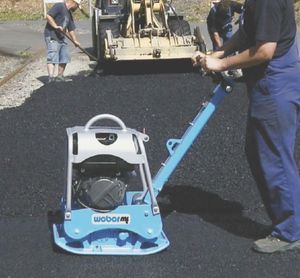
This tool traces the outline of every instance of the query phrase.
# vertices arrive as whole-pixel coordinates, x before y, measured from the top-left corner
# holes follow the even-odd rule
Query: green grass
[[[0,10],[0,21],[6,21],[25,20],[23,21],[30,20],[34,20],[43,19],[43,12],[42,8],[36,7],[32,8],[28,7],[23,9],[23,10],[9,6],[5,7],[7,8],[3,7]],[[85,19],[86,18],[80,11],[76,11],[74,14],[74,19],[77,20]],[[52,6],[49,6],[48,8],[48,9]]]
[[[42,19],[43,17],[44,16],[40,13],[24,13],[20,11],[9,10],[0,13],[0,21],[6,21],[23,20],[33,20]]]
[[[17,55],[21,58],[26,58],[24,59],[30,58],[34,55],[27,49],[26,50],[18,52]]]

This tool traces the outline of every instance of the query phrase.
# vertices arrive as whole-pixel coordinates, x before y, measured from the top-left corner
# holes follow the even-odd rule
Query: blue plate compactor
[[[232,81],[224,78],[221,83],[214,89],[210,101],[205,103],[187,129],[181,139],[169,139],[166,144],[169,156],[152,180],[144,145],[150,139],[147,135],[127,127],[118,117],[108,114],[97,115],[88,121],[85,126],[78,126],[67,129],[68,154],[67,159],[67,180],[64,194],[61,199],[61,208],[62,220],[53,224],[54,243],[66,251],[77,254],[96,255],[143,255],[156,253],[168,247],[169,242],[162,228],[162,221],[158,204],[156,198],[166,182],[216,109],[220,102],[232,89]],[[109,121],[114,123],[113,127],[95,126],[95,122],[105,122]],[[130,191],[129,187],[137,187],[140,189]]]

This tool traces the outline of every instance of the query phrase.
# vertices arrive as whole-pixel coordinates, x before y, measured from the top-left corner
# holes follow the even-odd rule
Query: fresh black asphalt
[[[270,223],[248,168],[243,149],[247,108],[247,100],[244,84],[237,84],[233,93],[226,97],[211,120],[172,176],[159,197],[163,218],[164,230],[171,243],[168,249],[160,253],[147,256],[77,256],[58,252],[53,249],[50,229],[51,213],[59,209],[59,200],[65,184],[64,173],[66,128],[84,124],[96,114],[111,113],[121,118],[127,126],[141,131],[144,127],[151,140],[145,145],[153,177],[167,156],[165,141],[170,138],[180,138],[204,101],[208,100],[214,86],[209,77],[202,77],[197,73],[188,71],[180,64],[152,67],[147,63],[132,71],[132,65],[123,66],[123,72],[85,77],[81,75],[74,76],[72,82],[48,84],[39,89],[21,106],[0,111],[0,167],[1,171],[0,186],[0,277],[9,277],[175,277],[300,277],[300,252],[292,251],[283,254],[265,255],[254,253],[251,249],[252,241],[267,234]]]

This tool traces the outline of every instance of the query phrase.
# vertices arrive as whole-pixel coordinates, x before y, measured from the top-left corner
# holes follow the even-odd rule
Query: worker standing
[[[47,48],[47,58],[48,82],[57,81],[65,81],[64,73],[66,66],[71,60],[69,51],[68,44],[65,37],[64,32],[68,32],[70,36],[74,42],[75,46],[80,46],[75,34],[75,26],[72,14],[75,11],[79,8],[81,9],[81,0],[67,0],[63,3],[57,3],[51,8],[47,14],[47,23],[45,27],[44,35]],[[55,73],[55,66],[58,65],[58,73],[56,78],[54,77]]]
[[[216,50],[221,47],[223,43],[231,37],[233,33],[233,29],[232,22],[234,14],[237,13],[241,14],[243,5],[235,1],[227,0],[212,0],[211,3],[211,8],[209,13],[207,17],[207,27],[213,46],[213,50]]]
[[[204,70],[217,72],[239,68],[243,68],[249,96],[249,110],[247,122],[246,145],[246,153],[249,164],[261,194],[263,202],[272,221],[272,231],[267,237],[254,242],[253,249],[258,252],[271,253],[295,249],[300,249],[300,179],[295,156],[296,134],[300,119],[300,62],[296,37],[296,27],[293,0],[246,0],[239,30],[219,50],[209,55],[197,51],[193,58],[194,65],[201,65]],[[227,56],[238,49],[239,53],[232,56]]]

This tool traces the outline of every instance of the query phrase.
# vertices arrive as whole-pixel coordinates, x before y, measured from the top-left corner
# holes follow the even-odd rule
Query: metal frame
[[[67,171],[67,182],[65,195],[62,199],[61,204],[64,217],[63,223],[57,223],[53,225],[54,242],[63,249],[75,254],[104,255],[134,255],[155,253],[166,248],[170,244],[162,230],[162,223],[159,209],[153,188],[150,170],[144,146],[144,142],[148,142],[149,138],[147,135],[126,127],[124,123],[117,117],[109,114],[102,115],[98,115],[89,120],[84,127],[75,127],[67,129],[68,148]],[[138,166],[140,173],[143,190],[136,192],[130,191],[126,193],[124,204],[109,212],[99,212],[89,208],[77,208],[72,199],[72,187],[73,165],[80,163],[89,158],[98,155],[113,155],[122,159],[127,162]],[[117,140],[112,144],[108,146],[103,145],[98,142],[95,135],[97,133],[113,133],[117,135]],[[95,122],[101,120],[112,120],[120,127],[91,127]],[[73,135],[77,134],[78,146],[78,152],[74,152],[73,147]],[[145,196],[147,192],[150,196],[148,201],[142,200],[140,196]]]
[[[173,17],[182,20],[182,16],[175,16],[166,11],[164,2],[160,0],[155,1],[151,0],[133,1],[133,0],[128,1],[130,7],[128,17],[125,28],[121,29],[121,36],[117,37],[113,37],[111,30],[106,30],[105,42],[104,57],[100,57],[99,32],[99,24],[109,21],[116,18],[122,18],[122,14],[102,14],[102,9],[100,6],[94,7],[94,17],[95,41],[94,46],[96,49],[98,59],[102,58],[106,61],[111,61],[115,62],[119,61],[146,60],[157,60],[166,59],[170,60],[179,59],[189,59],[195,51],[199,50],[199,46],[194,35],[181,35],[171,34],[168,24],[168,17]],[[144,28],[139,28],[137,33],[135,29],[135,13],[141,13],[145,14],[145,19],[146,23]],[[162,22],[159,21],[156,15],[159,12]]]

